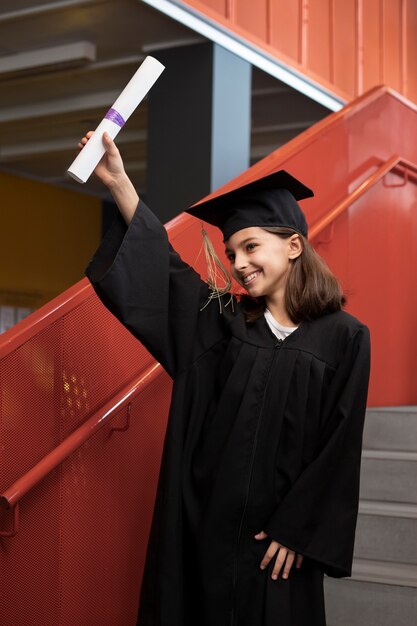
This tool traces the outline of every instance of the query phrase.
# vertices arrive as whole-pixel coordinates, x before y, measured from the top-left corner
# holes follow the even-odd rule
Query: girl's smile
[[[244,276],[242,276],[242,281],[244,285],[244,286],[248,286],[250,284],[255,280],[260,273],[260,271],[256,271]]]

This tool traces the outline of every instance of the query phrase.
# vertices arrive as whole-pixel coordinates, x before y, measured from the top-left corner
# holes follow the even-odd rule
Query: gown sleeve
[[[119,214],[90,262],[85,272],[102,302],[141,342],[164,368],[173,377],[212,345],[221,339],[224,331],[218,305],[208,306],[199,312],[209,298],[209,287],[191,267],[184,262],[171,246],[165,228],[141,199],[129,226]],[[198,332],[198,326],[204,324],[204,333]]]
[[[353,557],[354,540],[359,501],[359,486],[362,438],[368,387],[370,364],[370,349],[369,332],[366,326],[361,326],[350,339],[342,360],[336,371],[330,386],[323,413],[318,455],[302,472],[264,526],[264,531],[273,539],[290,549],[319,562],[327,575],[334,577],[350,576]]]

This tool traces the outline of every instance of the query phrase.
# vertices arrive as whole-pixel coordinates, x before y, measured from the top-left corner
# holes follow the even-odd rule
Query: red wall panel
[[[267,0],[257,0],[255,3],[250,0],[235,0],[232,4],[235,21],[238,26],[254,35],[263,41],[268,42],[268,29]]]
[[[401,92],[401,80],[401,0],[384,0],[382,14],[383,21],[382,28],[382,53],[383,79],[384,83],[388,84],[393,88]]]
[[[334,82],[336,86],[345,92],[351,94],[356,93],[357,65],[356,24],[356,8],[354,3],[350,2],[344,2],[339,0],[333,3],[333,18],[332,37],[333,41],[332,46],[333,53],[330,61],[331,65],[330,70],[330,82]]]
[[[335,94],[349,100],[374,86],[384,83],[417,102],[417,77],[413,71],[414,61],[417,57],[417,3],[413,0],[290,0],[225,0],[183,0],[183,4],[192,7],[224,26],[243,39],[262,47],[269,53],[318,82]]]
[[[362,75],[363,79],[358,88],[360,90],[366,90],[377,84],[381,84],[383,80],[382,67],[382,53],[381,0],[368,0],[364,3],[360,26],[363,42],[363,62]]]
[[[404,0],[406,6],[405,8],[406,16],[405,20],[407,25],[407,38],[403,47],[405,59],[403,61],[406,65],[405,73],[406,85],[402,92],[407,96],[417,102],[417,72],[415,71],[415,67],[417,56],[417,3],[413,0]]]
[[[220,14],[218,15],[225,16],[227,15],[227,6],[228,0],[203,0],[204,5],[205,5],[211,10],[215,11]]]
[[[329,0],[316,0],[313,2],[309,2],[306,17],[308,26],[307,41],[307,52],[306,67],[328,81],[330,80],[330,62],[332,51],[330,32],[332,24],[330,20],[331,16],[329,9]]]
[[[301,27],[301,6],[299,1],[287,2],[284,6],[280,0],[270,0],[270,43],[272,47],[283,52],[286,55],[290,57],[297,62],[301,62],[301,49],[299,32]]]

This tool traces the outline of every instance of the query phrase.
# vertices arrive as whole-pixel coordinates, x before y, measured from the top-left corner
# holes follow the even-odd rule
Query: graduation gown
[[[139,626],[325,626],[323,573],[336,577],[350,576],[358,502],[361,444],[369,374],[369,335],[367,327],[343,310],[303,323],[283,341],[276,340],[263,317],[248,325],[238,302],[221,307],[216,299],[205,307],[210,290],[197,273],[180,258],[169,243],[165,229],[141,200],[128,229],[120,215],[85,271],[102,301],[159,361],[173,379],[173,390],[141,593],[138,620]],[[271,580],[275,556],[263,572],[259,566],[272,538],[305,557],[300,569],[292,568],[288,579]],[[253,539],[262,529],[269,537],[263,540]]]

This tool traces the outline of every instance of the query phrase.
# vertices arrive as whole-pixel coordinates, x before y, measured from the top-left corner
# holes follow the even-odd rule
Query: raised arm
[[[94,172],[111,192],[120,210],[119,214],[86,269],[86,274],[103,303],[143,344],[164,367],[171,376],[186,368],[197,358],[225,336],[225,319],[219,313],[219,305],[215,301],[204,307],[209,297],[209,287],[192,267],[185,263],[171,246],[165,229],[158,219],[139,197],[125,172],[120,154],[112,140],[104,138],[106,153]],[[80,142],[79,147],[85,145],[92,133],[88,133]]]

